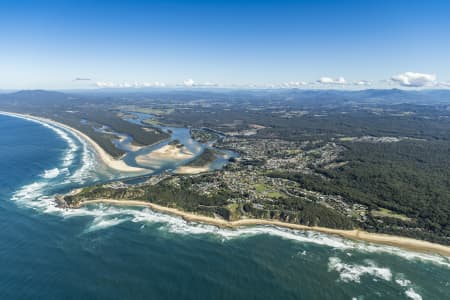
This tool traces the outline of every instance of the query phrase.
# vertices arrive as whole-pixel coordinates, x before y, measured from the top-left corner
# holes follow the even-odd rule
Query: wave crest
[[[328,266],[330,271],[334,270],[338,272],[340,280],[344,282],[355,282],[359,283],[362,276],[368,275],[387,281],[391,281],[392,277],[392,273],[390,269],[386,268],[378,267],[375,263],[371,261],[367,261],[367,265],[349,264],[343,263],[342,260],[337,257],[330,257]]]
[[[60,175],[60,170],[57,168],[52,168],[54,169],[46,170],[45,170],[41,177],[45,179],[51,179],[55,178]]]

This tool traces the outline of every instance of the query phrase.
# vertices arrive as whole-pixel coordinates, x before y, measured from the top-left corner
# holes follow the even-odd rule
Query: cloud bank
[[[220,86],[216,83],[211,82],[207,81],[208,82],[198,83],[196,82],[192,79],[186,79],[181,86],[188,87],[216,87]]]
[[[125,82],[121,83],[117,83],[106,81],[100,81],[95,84],[98,88],[142,88],[161,87],[165,87],[166,85],[165,83],[159,82],[158,81],[154,82],[137,82],[131,83]]]
[[[339,77],[335,79],[334,79],[330,77],[322,77],[317,80],[318,85],[319,84],[332,85],[343,85],[347,83],[344,77]]]
[[[281,85],[281,87],[286,88],[298,88],[303,87],[307,85],[308,85],[308,83],[304,81],[289,81],[291,82],[286,82]]]
[[[353,82],[354,85],[357,86],[368,86],[372,84],[372,82],[367,80],[361,80]]]
[[[399,74],[395,76],[391,77],[391,80],[395,82],[400,84],[401,86],[410,87],[420,87],[429,86],[435,83],[436,79],[436,75],[434,74],[419,73],[411,72],[404,72],[406,73]]]
[[[198,82],[191,78],[185,80],[181,82],[168,84],[159,81],[151,82],[126,82],[98,81],[93,84],[99,88],[192,88],[246,88],[277,89],[281,88],[290,89],[313,88],[329,88],[333,89],[337,87],[352,89],[379,88],[391,88],[397,85],[407,88],[418,88],[422,87],[437,88],[450,88],[450,81],[437,81],[437,76],[434,74],[411,72],[405,72],[400,74],[393,76],[388,79],[378,80],[371,80],[359,79],[348,81],[343,77],[336,78],[324,76],[314,81],[288,81],[280,83],[262,84],[232,84],[224,85],[209,81],[203,82]],[[87,81],[92,79],[86,78],[76,78],[75,81]]]
[[[446,82],[441,82],[437,84],[437,86],[444,87],[450,87],[450,81]]]

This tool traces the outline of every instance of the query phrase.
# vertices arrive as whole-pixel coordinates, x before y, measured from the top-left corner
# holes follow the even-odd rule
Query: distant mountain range
[[[352,103],[394,104],[408,103],[413,104],[450,104],[450,90],[418,90],[410,91],[398,89],[371,89],[354,91],[332,90],[311,90],[289,89],[243,90],[219,89],[136,89],[124,89],[118,90],[101,89],[97,90],[82,90],[66,92],[39,90],[26,90],[9,93],[0,93],[0,104],[18,105],[23,104],[40,104],[44,105],[57,104],[67,101],[75,102],[79,101],[84,102],[88,100],[112,99],[116,96],[140,99],[146,96],[154,98],[167,98],[190,101],[198,99],[220,101],[245,101],[252,102],[264,100],[291,103],[318,104],[348,104]]]

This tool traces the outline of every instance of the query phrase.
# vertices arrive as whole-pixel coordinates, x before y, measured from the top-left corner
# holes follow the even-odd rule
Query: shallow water
[[[170,138],[154,145],[145,147],[135,152],[128,153],[124,159],[129,165],[147,167],[151,167],[153,170],[153,174],[157,174],[167,170],[174,170],[180,166],[190,162],[203,153],[206,148],[214,148],[210,145],[200,143],[193,139],[190,134],[190,130],[186,128],[153,125],[165,132],[170,133]],[[193,154],[192,158],[180,161],[172,160],[168,160],[161,164],[153,165],[155,164],[147,165],[139,164],[135,161],[137,156],[147,154],[166,145],[170,142],[175,140],[177,140],[182,144]],[[230,157],[236,157],[239,155],[232,151],[224,150],[220,150],[223,154],[210,164],[210,170],[215,170],[223,168],[224,165],[227,164]],[[144,120],[154,118],[154,115],[135,112],[128,112],[129,114],[133,114],[134,118],[125,119],[129,122],[139,125],[145,125]]]
[[[61,210],[54,207],[51,195],[79,186],[109,179],[119,175],[107,172],[96,164],[94,155],[84,143],[63,130],[15,118],[0,116],[1,154],[0,175],[0,299],[189,299],[450,299],[450,261],[446,258],[403,251],[389,247],[356,242],[313,232],[305,232],[261,226],[236,230],[227,230],[208,225],[188,223],[178,218],[157,213],[145,208],[120,208],[102,205],[95,205],[77,210]]]

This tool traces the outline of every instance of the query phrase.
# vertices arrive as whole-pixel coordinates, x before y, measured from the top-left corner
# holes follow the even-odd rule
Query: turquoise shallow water
[[[106,172],[96,165],[93,155],[85,145],[69,134],[28,121],[0,115],[0,227],[0,299],[450,299],[450,261],[441,257],[410,253],[387,247],[351,242],[338,238],[310,232],[298,232],[266,227],[247,228],[235,231],[221,230],[211,226],[187,223],[179,219],[140,208],[118,208],[106,206],[92,206],[85,209],[70,211],[59,210],[53,207],[51,195],[74,187],[108,179],[117,175]]]

